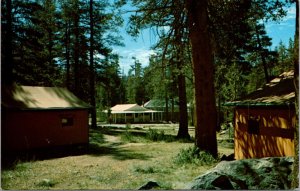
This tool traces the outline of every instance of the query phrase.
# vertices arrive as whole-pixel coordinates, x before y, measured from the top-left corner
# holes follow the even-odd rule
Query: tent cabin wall
[[[16,110],[2,109],[2,149],[9,151],[14,151],[47,147],[67,145],[88,144],[88,109],[83,109],[65,110],[61,109],[55,110]]]
[[[235,137],[234,141],[235,147],[234,151],[235,155],[235,159],[255,158],[268,157],[294,156],[294,131],[296,118],[294,106],[291,105],[290,107],[282,107],[278,106],[268,107],[235,107]]]
[[[112,121],[115,123],[147,123],[151,122],[151,113],[114,113],[116,114],[112,114]]]

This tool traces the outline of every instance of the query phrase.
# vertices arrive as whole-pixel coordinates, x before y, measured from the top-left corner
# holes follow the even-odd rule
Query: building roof
[[[294,103],[295,97],[295,92],[293,80],[294,78],[294,70],[287,72],[283,73],[276,78],[272,80],[261,88],[260,88],[241,99],[230,102],[225,103],[225,105],[230,106],[261,106],[284,105],[289,105]]]
[[[75,95],[65,88],[57,87],[47,87],[25,86],[21,86],[13,85],[13,86],[2,88],[2,96],[1,105],[6,108],[17,109],[30,110],[34,110],[65,109],[70,109],[89,108],[90,106],[75,96]]]
[[[150,110],[138,105],[139,104],[118,104],[111,108],[111,113],[115,114],[118,113],[145,113],[158,112],[156,111]]]
[[[144,104],[144,107],[149,108],[165,108],[166,106],[166,101],[162,99],[152,99],[150,100]],[[179,107],[179,105],[178,101],[175,100],[174,103],[174,107],[177,108]],[[171,109],[172,105],[172,101],[170,100],[168,100],[168,107],[170,107]]]

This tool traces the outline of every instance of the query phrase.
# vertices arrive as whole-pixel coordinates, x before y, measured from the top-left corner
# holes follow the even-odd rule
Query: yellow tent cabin
[[[270,157],[293,156],[294,154],[294,133],[296,116],[294,103],[295,95],[293,81],[294,72],[290,71],[282,74],[268,83],[264,87],[257,90],[242,99],[226,103],[227,106],[234,106],[234,126],[235,130],[234,139],[234,149],[235,159],[254,158]]]

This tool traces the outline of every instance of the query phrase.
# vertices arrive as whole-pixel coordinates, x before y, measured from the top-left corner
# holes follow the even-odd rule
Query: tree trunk
[[[66,53],[65,51],[66,67],[66,86],[69,90],[71,88],[70,83],[71,85],[70,81],[71,83],[70,74],[70,25],[69,21],[67,21],[66,26],[66,30],[65,45]]]
[[[208,29],[208,14],[207,12],[208,4],[207,0],[185,0],[186,8],[188,12],[188,16],[189,36],[191,44],[192,50],[192,59],[194,75],[195,90],[195,111],[196,109],[195,118],[195,132],[196,146],[203,150],[208,152],[217,158],[216,121],[217,115],[215,101],[213,72],[214,72],[212,57],[212,53],[209,34]]]
[[[265,60],[265,56],[262,51],[263,51],[263,46],[262,48],[261,40],[260,38],[258,28],[256,23],[255,27],[257,40],[259,51],[259,53],[261,57],[264,71],[266,83],[269,83],[270,79],[268,72],[266,58]]]
[[[176,66],[179,72],[178,76],[177,77],[178,88],[179,106],[179,128],[177,136],[177,138],[190,139],[190,136],[188,132],[188,117],[187,108],[186,87],[185,76],[183,72],[183,66],[184,64],[183,59],[185,55],[184,54],[184,49],[185,45],[183,43],[184,34],[184,30],[183,26],[185,21],[185,16],[183,13],[181,6],[181,1],[175,1],[175,6],[179,8],[175,10],[174,16],[175,20],[174,21],[174,33],[175,39],[176,61]]]
[[[77,11],[74,15],[74,34],[75,38],[74,49],[74,90],[75,95],[79,96],[81,98],[79,90],[79,77],[80,79],[79,70],[79,18],[79,14]],[[79,6],[77,0],[76,2],[75,9],[79,11]]]
[[[294,189],[299,188],[299,85],[299,44],[298,46],[299,40],[299,0],[295,0],[296,4],[296,27],[294,41],[295,46],[294,47],[294,77],[295,97],[295,105],[296,117],[294,139],[295,154],[293,167],[293,171],[292,188]]]
[[[91,110],[91,116],[92,122],[91,126],[92,128],[96,128],[97,126],[96,109],[95,90],[95,78],[94,59],[94,28],[93,9],[93,0],[90,0],[90,103],[92,107]]]
[[[185,138],[189,139],[190,137],[190,136],[188,132],[188,119],[187,108],[186,89],[185,77],[181,72],[178,77],[178,86],[179,104],[179,130],[177,136],[177,138]]]
[[[164,111],[165,115],[164,119],[166,122],[169,121],[169,110],[168,106],[169,106],[168,89],[166,77],[166,65],[165,67],[164,62],[162,68],[163,76],[164,85],[165,93],[165,109]]]

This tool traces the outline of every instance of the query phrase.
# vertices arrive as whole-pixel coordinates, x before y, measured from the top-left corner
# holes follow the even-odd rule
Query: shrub
[[[126,127],[125,125],[126,130],[129,130],[131,128],[131,124],[130,123],[126,123]]]
[[[179,165],[188,164],[207,165],[209,165],[218,162],[218,159],[216,159],[210,154],[204,151],[201,151],[198,147],[194,146],[193,146],[186,149],[181,149],[179,153],[175,156],[174,161],[175,164]]]
[[[164,141],[169,142],[174,141],[174,137],[170,135],[165,135],[165,134],[164,130],[157,131],[159,130],[155,129],[152,129],[150,128],[147,133],[146,138],[151,141]]]
[[[158,132],[158,130],[154,129],[152,129],[150,128],[147,133],[147,138],[152,141],[158,141],[160,137],[164,135],[164,134],[163,130],[160,135]]]
[[[124,132],[121,136],[121,140],[125,142],[136,142],[136,140],[134,136],[131,132],[126,129],[126,131],[124,131]]]
[[[96,131],[90,130],[89,135],[89,143],[94,143],[96,144],[100,143],[104,143],[105,142],[104,135],[98,131]]]

